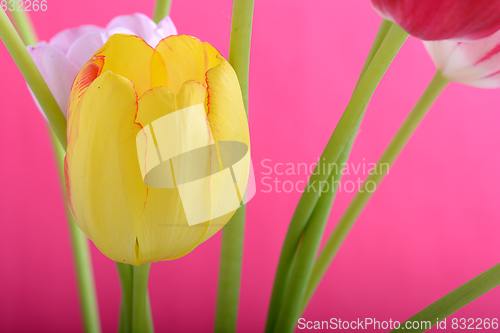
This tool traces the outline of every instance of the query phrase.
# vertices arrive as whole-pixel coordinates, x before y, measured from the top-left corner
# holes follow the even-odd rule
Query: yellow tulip
[[[68,203],[79,227],[95,244],[103,254],[113,260],[134,265],[182,257],[215,234],[229,221],[246,190],[250,167],[249,152],[250,147],[248,125],[237,77],[233,69],[214,47],[193,37],[182,35],[167,37],[154,49],[137,36],[113,35],[107,42],[80,71],[73,84],[68,110],[67,151],[65,169]],[[226,179],[232,179],[230,187]]]

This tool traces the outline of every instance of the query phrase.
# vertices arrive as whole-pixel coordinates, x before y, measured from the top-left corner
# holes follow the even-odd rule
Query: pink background
[[[500,179],[498,146],[500,117],[498,92],[451,84],[438,100],[349,235],[304,315],[307,320],[351,319],[373,317],[379,320],[403,320],[458,286],[500,261],[500,213],[498,209]],[[276,0],[256,1],[251,64],[250,118],[253,158],[257,180],[257,194],[248,207],[240,313],[238,332],[258,332],[263,330],[276,265],[286,229],[301,193],[264,193],[262,159],[272,159],[267,163],[314,163],[318,158],[346,105],[381,19],[371,8],[369,1],[319,1]],[[44,121],[33,104],[22,77],[2,44],[0,48],[1,77],[0,91],[2,126],[0,133],[0,222],[2,239],[0,243],[0,332],[81,332],[81,320],[63,203]],[[151,302],[157,332],[207,332],[213,328],[220,243],[220,234],[180,260],[153,264],[150,277]],[[375,162],[432,77],[435,68],[419,40],[410,38],[386,75],[370,105],[351,159],[354,164]],[[85,0],[69,5],[67,0],[48,0],[48,11],[34,14],[33,18],[41,39],[48,39],[62,29],[89,23],[104,26],[113,16],[137,12],[152,13],[154,2]],[[193,35],[211,43],[227,56],[232,1],[173,0],[172,17],[180,33]],[[116,332],[118,320],[120,291],[114,264],[91,245],[103,332]],[[457,313],[452,317],[478,318],[500,317],[500,288],[482,297]],[[331,231],[353,194],[342,193],[335,204],[327,232]],[[306,176],[270,175],[282,182],[306,180]]]

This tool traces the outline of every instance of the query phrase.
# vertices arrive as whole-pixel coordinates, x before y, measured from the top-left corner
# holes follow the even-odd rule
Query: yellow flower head
[[[167,37],[154,49],[137,36],[113,35],[107,42],[80,71],[73,84],[68,111],[68,142],[65,169],[68,202],[80,228],[106,256],[113,260],[136,265],[181,257],[212,236],[226,224],[240,204],[246,189],[250,166],[249,151],[250,147],[248,125],[237,78],[233,69],[214,47],[193,37],[182,35]]]

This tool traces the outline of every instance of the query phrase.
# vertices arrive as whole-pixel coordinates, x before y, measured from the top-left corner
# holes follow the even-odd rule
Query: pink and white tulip
[[[500,30],[489,37],[480,40],[468,42],[460,42],[448,40],[442,41],[428,41],[423,43],[438,69],[442,72],[442,75],[451,81],[458,82],[477,87],[486,88],[496,88],[500,87]]]
[[[135,35],[140,37],[154,48],[162,39],[171,35],[176,35],[177,31],[171,19],[167,17],[157,24],[144,14],[136,13],[136,14],[116,17],[104,28],[91,25],[86,25],[73,29],[69,29],[62,31],[53,37],[48,43],[44,41],[40,42],[34,47],[28,46],[28,50],[55,98],[64,115],[67,116],[67,111],[70,92],[73,82],[80,69],[92,56],[96,51],[104,45],[111,35],[119,33]]]
[[[500,29],[500,0],[371,0],[376,11],[383,17],[399,25],[410,34],[422,40],[443,40],[447,39],[466,40],[474,40],[483,38],[488,36]]]

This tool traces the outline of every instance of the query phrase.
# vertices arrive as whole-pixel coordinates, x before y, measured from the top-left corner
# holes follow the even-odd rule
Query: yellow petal
[[[207,73],[208,96],[208,114],[207,114],[214,137],[218,141],[240,141],[250,146],[248,123],[245,111],[238,79],[233,69],[226,60],[219,56],[222,62]]]
[[[114,35],[78,75],[73,88],[68,123],[68,151],[65,167],[68,191],[68,201],[80,227],[102,252],[111,259],[136,265],[146,262],[175,259],[188,253],[223,227],[232,216],[241,196],[238,192],[238,187],[244,193],[248,177],[249,159],[245,159],[229,171],[219,151],[226,141],[236,141],[249,149],[248,126],[237,78],[232,68],[213,47],[189,36],[176,36],[165,39],[155,51],[134,36]],[[186,205],[200,202],[193,193],[176,186],[169,188],[147,187],[147,174],[152,164],[162,160],[160,152],[166,156],[173,170],[182,171],[171,175],[172,186],[176,180],[181,185],[194,183],[194,175],[207,175],[201,183],[208,190],[200,205],[207,207],[212,220],[201,219],[195,224],[187,220]],[[170,129],[164,132],[156,120],[176,111],[185,109],[196,110],[197,117],[178,121],[176,127],[166,123]],[[177,151],[187,150],[209,147],[199,166]],[[185,141],[175,142],[168,135],[176,131],[184,132]],[[141,131],[145,133],[149,141],[139,147]],[[165,150],[159,142],[168,142],[175,147]],[[147,156],[146,150],[159,152],[155,158]],[[200,140],[195,148],[191,146],[196,136]],[[223,210],[224,215],[212,214]],[[232,191],[231,198],[225,194]]]
[[[207,230],[208,222],[203,223],[193,226],[189,226],[179,193],[178,188],[160,188],[148,187],[148,194],[141,225],[138,233],[141,261],[152,261],[167,260],[182,256],[195,248]],[[149,90],[139,99],[137,120],[144,127],[155,120],[179,109],[205,102],[206,94],[206,89],[200,84],[191,81],[186,83],[177,97],[171,91],[164,87],[160,87]],[[155,146],[159,140],[161,149],[163,147],[161,143],[162,136],[167,135],[160,126],[153,126],[155,135]],[[182,146],[182,142],[169,142],[169,148],[179,148],[178,145]],[[183,131],[189,131],[188,127],[176,130]],[[166,172],[171,172],[170,166]]]
[[[177,108],[178,110],[183,109],[192,105],[200,104],[201,103],[206,104],[207,95],[207,91],[205,87],[200,83],[193,81],[186,81],[183,85],[176,97]]]
[[[165,86],[176,94],[177,94],[185,81],[193,80],[200,83],[205,84],[205,73],[211,68],[220,63],[220,61],[217,57],[220,53],[214,48],[207,43],[203,43],[194,37],[183,35],[178,35],[165,38],[158,45],[155,50],[151,63],[151,87]]]
[[[72,108],[76,108],[78,103],[79,102],[90,85],[100,74],[100,67],[92,60],[85,64],[77,75],[73,83],[71,91],[69,100],[68,113],[67,118],[70,119],[70,113]]]
[[[147,196],[147,188],[142,179],[138,162],[135,138],[141,127],[134,122],[137,109],[137,99],[132,82],[108,71],[99,76],[88,88],[76,108],[71,110],[69,124],[72,135],[68,145],[66,160],[66,176],[68,180],[68,198],[78,224],[85,233],[106,256],[116,261],[137,265],[141,261],[136,252],[137,235]]]
[[[237,141],[246,144],[250,151],[250,145],[248,124],[238,79],[233,69],[227,61],[220,56],[217,56],[221,63],[207,72],[208,100],[207,105],[208,111],[207,116],[215,141]],[[202,242],[213,236],[218,231],[227,223],[232,214],[230,214],[229,219],[227,215],[219,218],[218,221],[213,221],[203,238]],[[238,178],[237,182],[242,190],[239,194],[243,195],[247,184],[250,165],[249,160],[245,160]]]
[[[155,120],[176,110],[176,98],[175,94],[165,87],[156,87],[145,92],[139,100],[139,106],[137,114],[136,122],[140,124],[143,128]]]
[[[155,50],[142,39],[136,36],[130,35],[116,34],[111,36],[104,46],[95,53],[95,57],[102,57],[104,62],[101,72],[109,71],[122,76],[132,81],[139,97],[151,88],[150,62]]]

